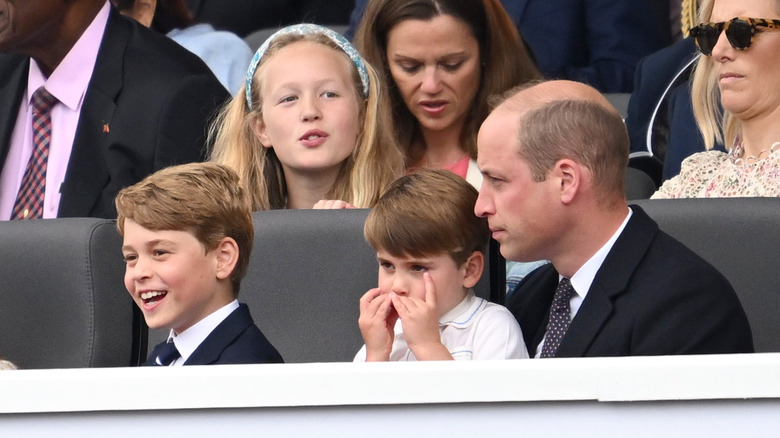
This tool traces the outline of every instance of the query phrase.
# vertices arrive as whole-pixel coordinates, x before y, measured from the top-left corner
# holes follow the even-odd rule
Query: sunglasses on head
[[[716,23],[703,23],[690,29],[690,33],[694,38],[698,48],[703,55],[710,56],[717,42],[722,31],[725,31],[729,43],[736,49],[743,50],[749,48],[756,33],[768,29],[776,29],[780,28],[780,20],[770,19],[761,19],[740,17],[736,17],[728,21]]]

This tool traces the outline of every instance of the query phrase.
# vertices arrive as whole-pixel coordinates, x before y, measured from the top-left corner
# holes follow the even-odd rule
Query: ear
[[[562,203],[569,204],[574,200],[577,194],[581,189],[583,181],[583,167],[576,162],[570,159],[561,159],[556,164],[553,170],[553,176],[556,180],[558,184]]]
[[[251,128],[254,134],[265,148],[272,148],[273,146],[270,138],[267,133],[267,127],[260,115],[256,115],[250,122]]]
[[[484,254],[479,251],[474,251],[465,262],[462,269],[464,269],[464,275],[463,286],[467,288],[475,287],[483,272],[484,266]]]
[[[216,259],[216,277],[221,280],[228,279],[232,273],[239,259],[239,248],[235,240],[230,237],[226,237],[221,240],[213,251]]]

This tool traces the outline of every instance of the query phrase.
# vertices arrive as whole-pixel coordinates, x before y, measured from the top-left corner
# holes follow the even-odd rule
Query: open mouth
[[[147,292],[143,292],[140,296],[143,301],[145,305],[151,305],[156,303],[162,300],[168,293],[164,291],[149,291]]]

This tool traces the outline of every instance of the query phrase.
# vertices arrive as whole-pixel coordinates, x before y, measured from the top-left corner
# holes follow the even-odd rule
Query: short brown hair
[[[238,296],[240,282],[246,271],[253,246],[254,234],[250,203],[245,191],[239,183],[238,175],[226,166],[214,163],[192,163],[165,168],[158,171],[132,186],[122,189],[115,199],[118,214],[117,223],[120,233],[124,234],[125,219],[129,219],[152,231],[168,230],[192,232],[207,252],[214,250],[223,238],[228,237],[235,239],[239,249],[239,259],[230,277],[234,292]]]
[[[365,239],[376,250],[382,249],[395,256],[409,255],[417,257],[447,252],[460,267],[474,251],[485,252],[490,235],[486,219],[477,217],[473,212],[478,192],[462,178],[447,170],[426,169],[402,177],[391,183],[367,218],[364,230]]]
[[[521,118],[518,135],[519,145],[519,155],[528,163],[535,181],[544,181],[548,173],[559,160],[566,158],[572,159],[588,168],[592,173],[595,185],[603,199],[607,194],[624,193],[624,174],[628,163],[629,141],[625,125],[619,114],[606,108],[598,103],[585,100],[556,100],[529,111]]]

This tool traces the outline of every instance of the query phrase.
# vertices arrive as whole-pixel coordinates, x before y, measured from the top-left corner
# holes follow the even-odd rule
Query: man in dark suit
[[[9,212],[22,182],[22,176],[31,153],[22,141],[31,129],[24,119],[29,117],[30,100],[35,89],[29,89],[34,82],[44,86],[59,100],[52,111],[52,129],[43,217],[71,217],[76,216],[115,217],[114,198],[118,191],[160,168],[175,164],[202,160],[205,156],[207,124],[229,95],[201,60],[174,42],[116,13],[106,0],[76,0],[54,3],[42,0],[1,0],[0,6],[0,100],[4,103],[0,108],[0,162],[3,166],[0,187],[0,219],[9,219]],[[67,101],[68,90],[82,88],[84,92]]]
[[[752,337],[745,313],[732,287],[718,271],[683,245],[658,229],[658,225],[636,206],[628,208],[623,191],[623,178],[628,156],[628,136],[619,114],[597,90],[577,82],[549,81],[515,92],[489,116],[480,129],[478,163],[485,178],[475,208],[476,215],[487,217],[495,239],[500,243],[502,253],[508,260],[525,261],[546,259],[552,262],[528,275],[517,287],[507,305],[520,323],[530,355],[537,357],[614,356],[753,352]]]
[[[523,39],[535,57],[539,69],[546,78],[567,79],[588,83],[603,92],[631,92],[636,63],[643,57],[671,43],[668,4],[658,9],[656,0],[501,0],[502,5],[517,27]],[[352,39],[369,0],[357,0],[350,18],[350,26],[345,35]]]

